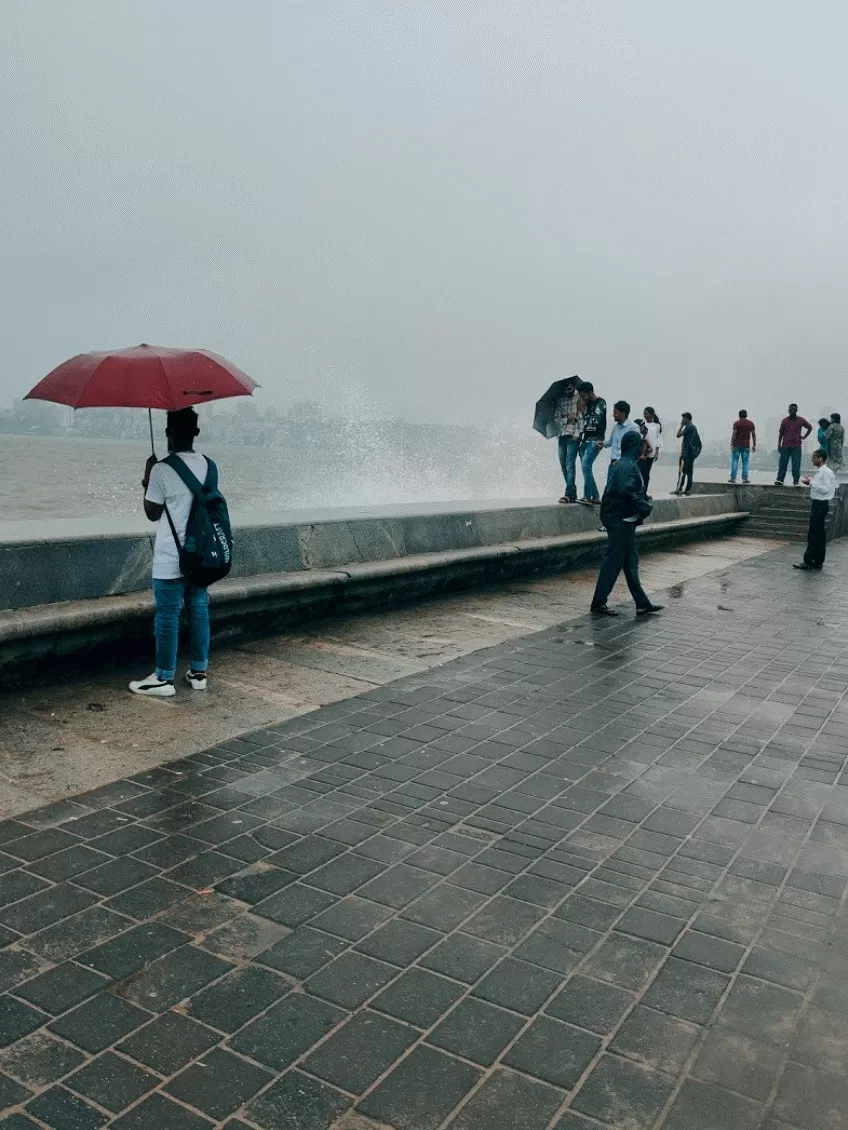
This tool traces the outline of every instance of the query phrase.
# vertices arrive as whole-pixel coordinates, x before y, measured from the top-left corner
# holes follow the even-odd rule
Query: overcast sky
[[[77,352],[146,342],[204,346],[228,355],[262,383],[268,401],[358,396],[382,413],[420,420],[524,420],[551,379],[578,372],[612,399],[623,395],[670,418],[689,408],[709,431],[725,427],[743,405],[762,417],[776,416],[794,396],[805,414],[848,406],[845,394],[848,236],[846,226],[848,89],[844,60],[848,15],[844,0],[719,0],[698,4],[669,0],[384,0],[377,2],[306,0],[4,0],[1,7],[0,132],[3,219],[0,225],[0,403],[21,395],[58,361]]]

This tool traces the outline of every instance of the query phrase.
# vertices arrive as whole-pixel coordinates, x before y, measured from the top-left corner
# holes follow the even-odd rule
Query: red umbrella
[[[226,359],[204,350],[179,349],[142,345],[127,349],[77,355],[55,368],[28,393],[26,399],[44,400],[77,408],[90,407],[140,407],[149,409],[152,442],[152,409],[175,410],[210,401],[251,394],[258,385]]]

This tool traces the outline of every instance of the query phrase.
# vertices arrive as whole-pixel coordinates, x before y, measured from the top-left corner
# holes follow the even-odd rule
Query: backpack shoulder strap
[[[183,482],[195,496],[201,495],[204,487],[182,459],[175,453],[166,458],[163,462],[173,469]],[[214,486],[209,480],[209,474],[213,465],[211,460],[207,460],[208,467],[207,476],[207,486]],[[217,470],[214,476],[217,480]]]

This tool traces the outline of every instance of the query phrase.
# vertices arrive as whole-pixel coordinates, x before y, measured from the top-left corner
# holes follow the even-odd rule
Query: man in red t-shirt
[[[789,415],[782,420],[779,431],[779,440],[778,449],[780,454],[778,474],[775,485],[783,485],[789,463],[791,458],[793,480],[795,486],[799,486],[802,448],[802,443],[812,431],[812,426],[805,418],[798,416],[798,405],[793,403],[788,406]]]
[[[749,481],[749,459],[751,452],[756,452],[756,431],[754,422],[749,419],[745,409],[739,411],[738,417],[733,426],[731,440],[731,475],[729,481],[735,485],[740,458],[742,465],[742,482],[746,485]]]

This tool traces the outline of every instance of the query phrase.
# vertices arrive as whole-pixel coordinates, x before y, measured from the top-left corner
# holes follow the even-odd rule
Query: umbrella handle
[[[149,426],[151,443],[152,453],[156,457],[154,436],[152,418],[152,410],[148,408],[149,420]]]

